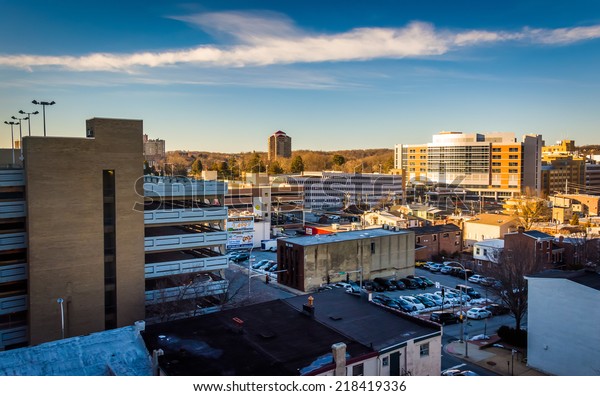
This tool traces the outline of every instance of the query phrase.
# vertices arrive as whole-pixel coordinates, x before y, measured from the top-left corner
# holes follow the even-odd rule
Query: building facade
[[[278,282],[301,291],[308,291],[316,289],[323,284],[346,279],[347,275],[352,274],[351,278],[360,281],[361,275],[363,280],[379,277],[403,277],[414,274],[415,248],[415,233],[408,230],[395,231],[380,229],[369,229],[324,235],[319,235],[280,239],[277,246],[278,270],[285,271],[278,274]]]
[[[383,202],[392,203],[401,200],[404,195],[404,188],[402,176],[374,173],[313,172],[304,172],[300,175],[288,177],[287,182],[291,185],[299,185],[304,187],[304,205],[306,209],[339,209],[354,205],[364,209],[376,207]]]
[[[600,296],[600,275],[593,271],[558,271],[554,270],[528,276],[528,318],[527,322],[528,332],[527,365],[550,375],[575,376],[597,376],[600,365],[600,334],[597,330],[600,326],[600,317],[597,313]]]
[[[165,140],[159,139],[149,139],[148,135],[144,133],[143,138],[143,150],[144,160],[148,162],[149,166],[157,166],[165,161],[166,157],[165,144]]]
[[[0,348],[10,348],[49,341],[129,325],[144,318],[144,271],[140,264],[143,260],[143,212],[131,210],[140,198],[134,187],[142,176],[142,121],[93,118],[86,122],[86,135],[82,138],[28,136],[24,138],[23,154],[25,159],[23,168],[2,171],[0,191],[5,196],[3,216],[4,230],[0,237],[0,288],[2,297],[0,301]]]
[[[280,158],[290,158],[292,154],[292,138],[282,131],[278,131],[268,137],[268,161],[274,161]]]
[[[435,257],[443,256],[447,258],[459,254],[462,249],[462,233],[461,228],[453,224],[426,226],[411,228],[415,233],[415,243],[421,247],[423,247],[415,251],[415,260],[420,261],[430,261]]]
[[[395,167],[405,171],[407,180],[412,184],[422,184],[459,187],[477,193],[483,196],[499,199],[516,196],[528,189],[538,190],[541,182],[539,177],[542,141],[539,135],[524,135],[522,143],[517,141],[513,133],[465,134],[461,132],[441,132],[433,137],[432,143],[416,145],[405,145],[399,144],[395,146]]]

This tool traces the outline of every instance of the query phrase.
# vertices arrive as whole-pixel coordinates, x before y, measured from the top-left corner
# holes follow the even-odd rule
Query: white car
[[[417,299],[411,296],[400,296],[399,298],[403,299],[403,300],[407,301],[417,307],[417,310],[422,310],[426,308],[424,304],[423,304]]]
[[[492,316],[491,312],[488,311],[482,308],[472,308],[468,310],[466,314],[468,318],[473,319],[483,319],[488,318]]]
[[[479,283],[486,278],[480,275],[473,275],[467,279],[469,280],[467,281],[474,283]]]

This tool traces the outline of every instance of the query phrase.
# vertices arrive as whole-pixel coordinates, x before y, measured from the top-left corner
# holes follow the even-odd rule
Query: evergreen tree
[[[292,173],[299,173],[304,171],[304,164],[303,160],[301,156],[295,156],[292,161],[290,167],[291,174]]]
[[[280,174],[284,173],[284,169],[283,168],[279,163],[278,161],[273,161],[270,166],[269,170],[271,174]]]
[[[197,158],[192,164],[191,169],[191,173],[192,175],[197,177],[201,176],[203,170],[203,166],[201,161],[200,158]]]

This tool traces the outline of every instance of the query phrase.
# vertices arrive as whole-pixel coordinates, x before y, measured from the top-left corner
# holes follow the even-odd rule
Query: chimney
[[[308,303],[303,305],[303,309],[302,313],[312,318],[314,318],[314,313],[315,309],[313,304],[314,300],[315,299],[311,296],[309,296],[308,299]]]
[[[518,233],[521,234],[525,231],[525,228],[523,226],[519,226],[518,229]]]
[[[160,374],[160,369],[158,360],[159,356],[163,356],[165,352],[161,349],[157,349],[159,350],[153,350],[152,355],[152,375],[157,376],[161,375]]]
[[[335,364],[334,375],[337,376],[346,376],[346,344],[341,342],[332,345],[332,350],[333,360]]]

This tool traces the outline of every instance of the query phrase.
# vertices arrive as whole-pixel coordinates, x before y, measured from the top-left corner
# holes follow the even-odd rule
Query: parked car
[[[359,284],[353,281],[349,281],[347,282],[348,286],[346,286],[346,292],[354,294],[360,294],[361,291],[360,288]]]
[[[456,285],[456,290],[461,291],[467,294],[470,298],[471,299],[477,299],[481,298],[481,294],[474,289],[473,287],[461,284],[457,284],[459,285]]]
[[[449,369],[446,370],[442,371],[441,374],[443,376],[478,376],[480,375],[470,370]]]
[[[442,300],[441,296],[438,295],[433,293],[423,293],[421,295],[426,297],[435,302],[436,304],[436,306],[442,306]],[[448,301],[444,301],[444,306],[448,306],[450,305]]]
[[[268,268],[267,269],[268,272],[272,272],[277,271],[278,265],[277,263],[274,263]]]
[[[392,280],[392,281],[396,286],[397,290],[404,290],[406,289],[406,285],[400,280]]]
[[[424,281],[417,276],[411,275],[409,275],[405,278],[410,279],[417,283],[418,287],[422,289],[425,289],[427,286]]]
[[[414,297],[410,296],[400,296],[402,297],[399,297],[412,303],[416,306],[418,310],[422,310],[426,308],[424,304]]]
[[[497,304],[489,304],[489,305],[482,307],[486,310],[492,313],[492,315],[500,315],[507,314],[511,311],[510,310],[509,308],[503,305]]]
[[[456,277],[463,279],[467,279],[475,274],[472,270],[468,269],[465,270],[461,269],[460,270],[456,272]]]
[[[413,304],[401,298],[397,298],[395,299],[396,303],[400,306],[400,309],[406,312],[413,312],[418,310],[416,305]]]
[[[405,285],[406,289],[416,290],[419,286],[413,279],[403,278],[399,279],[399,281],[403,282]]]
[[[475,283],[479,283],[486,278],[480,275],[475,274],[475,275],[470,276],[468,279],[469,282]]]
[[[495,278],[491,277],[485,277],[479,281],[479,285],[480,284],[483,286],[489,287],[493,285],[493,284],[498,281]]]
[[[393,291],[397,289],[395,284],[389,279],[383,278],[378,278],[373,278],[373,282],[383,287],[385,291],[386,290],[389,291]]]
[[[423,267],[426,263],[427,262],[421,261],[415,261],[415,267]]]
[[[457,323],[459,322],[459,317],[453,313],[449,312],[434,312],[430,314],[430,320],[439,323],[443,325]]]
[[[419,277],[426,285],[426,287],[430,287],[435,286],[435,283],[428,278],[424,276],[419,276]]]
[[[452,271],[455,267],[450,266],[446,265],[440,269],[440,273],[443,274],[451,274]]]
[[[248,260],[250,258],[250,254],[245,252],[243,252],[239,254],[230,259],[235,262],[240,262]]]
[[[471,319],[483,319],[488,318],[492,316],[491,312],[490,312],[483,308],[472,308],[467,311],[466,316]]]
[[[420,302],[427,308],[432,308],[436,306],[436,303],[432,300],[422,295],[414,295],[413,297],[417,299]]]
[[[271,261],[269,260],[261,260],[257,262],[251,265],[253,269],[258,269],[264,265],[269,263]]]
[[[261,270],[266,271],[272,266],[275,264],[272,260],[266,260],[267,262],[263,264],[263,265],[258,268]]]
[[[443,265],[438,263],[434,263],[429,266],[429,270],[432,272],[440,272]]]

